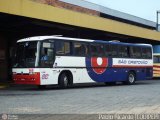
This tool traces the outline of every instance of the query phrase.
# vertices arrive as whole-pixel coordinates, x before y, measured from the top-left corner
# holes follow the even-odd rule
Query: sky
[[[87,1],[95,3],[112,9],[120,11],[126,13],[146,19],[152,21],[156,22],[156,11],[159,10],[160,10],[160,0],[85,0]],[[160,18],[160,15],[159,13],[159,17]],[[160,19],[159,18],[159,21],[160,21]]]

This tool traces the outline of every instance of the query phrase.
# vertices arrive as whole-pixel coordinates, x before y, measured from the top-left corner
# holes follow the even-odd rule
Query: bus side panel
[[[123,81],[127,80],[128,75],[129,71],[131,71],[135,72],[136,78],[136,80],[147,80],[148,78],[151,79],[152,77],[151,73],[148,77],[147,75],[147,71],[146,68],[113,68],[113,69],[112,73],[115,74],[111,76],[113,77],[109,79],[112,79],[112,81]],[[152,69],[150,68],[149,68],[150,70]]]
[[[115,75],[111,76],[113,77],[109,79],[112,79],[112,81],[125,81],[127,79],[128,73],[128,69],[124,68],[110,68],[114,70],[113,71],[112,73]]]
[[[63,68],[59,66],[60,67],[54,68],[48,68],[44,69],[44,68],[40,70],[41,76],[40,75],[41,81],[41,85],[47,85],[58,84],[58,79],[60,74],[65,71],[70,71],[72,73],[73,79],[73,83],[82,83],[93,82],[95,81],[91,80],[87,73],[86,68],[75,68],[63,67]]]
[[[152,70],[153,62],[152,60],[138,59],[132,59],[116,58],[101,58],[101,64],[103,64],[103,62],[105,66],[100,65],[98,64],[100,57],[94,58],[90,58],[89,56],[87,59],[86,57],[86,62],[87,70],[89,71],[88,74],[91,78],[92,79],[97,82],[106,82],[119,81],[123,81],[127,80],[128,74],[131,71],[135,72],[137,81],[138,80],[144,80],[152,77]],[[93,64],[92,62],[93,60],[91,59],[97,59],[94,61],[98,63]],[[106,63],[105,65],[106,61],[105,63],[106,59],[107,59],[107,65]]]
[[[58,72],[53,73],[58,75],[54,76],[57,78],[58,78],[59,74],[64,71],[70,71],[72,73],[73,77],[73,83],[83,83],[94,82],[89,76],[87,71],[85,61],[85,57],[68,56],[56,56],[55,62],[53,66],[54,67],[53,69]],[[56,73],[59,72],[58,74]],[[58,79],[57,80],[58,82]]]
[[[149,80],[153,78],[153,68],[137,68],[138,69],[135,69],[136,74],[136,78],[137,82],[139,80]]]
[[[40,68],[40,77],[41,83],[40,81],[41,85],[47,85],[58,84],[58,82],[59,70],[51,68]]]
[[[139,80],[145,80],[152,79],[153,75],[152,71],[154,70],[151,68],[138,68],[134,67],[136,68],[119,68],[117,71],[117,75],[114,76],[117,78],[114,78],[118,80],[116,81],[123,81],[127,80],[128,74],[129,71],[133,71],[134,72],[136,76],[136,80],[138,81]]]
[[[142,68],[136,68],[140,66],[136,65],[127,66],[129,65],[122,62],[119,62],[119,63],[116,61],[123,61],[123,59],[117,59],[117,57],[115,62],[115,58],[100,58],[102,57],[92,58],[95,59],[96,60],[91,60],[93,59],[89,57],[85,58],[86,57],[81,57],[61,56],[57,56],[55,62],[53,66],[53,68],[44,68],[40,69],[40,71],[41,85],[58,84],[58,79],[59,75],[61,72],[66,70],[71,72],[73,76],[73,83],[78,83],[97,82],[105,82],[120,81],[124,81],[126,80],[128,76],[128,72],[131,70],[135,71],[136,73],[137,80],[145,80],[146,78],[145,65],[142,65]],[[99,66],[99,61],[97,60],[101,60],[101,64]],[[129,62],[129,60],[134,62],[134,60],[130,59],[128,59]],[[151,61],[146,61],[150,64],[147,65],[150,65]],[[143,60],[138,60],[141,61]]]
[[[78,69],[74,69],[72,70],[73,76],[73,83],[89,83],[94,82],[88,75],[86,68],[80,68]]]
[[[41,83],[40,78],[40,74],[39,69],[35,68],[13,68],[12,70],[13,76],[13,80],[15,84],[25,84],[36,85],[40,85]]]

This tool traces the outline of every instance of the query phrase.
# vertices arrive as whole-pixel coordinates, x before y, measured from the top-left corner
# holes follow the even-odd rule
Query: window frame
[[[130,58],[135,58],[135,59],[144,59],[142,58],[142,47],[141,46],[131,46],[129,47],[129,54],[130,54]],[[131,53],[131,48],[133,50],[133,53],[134,53],[134,57],[133,54]],[[140,56],[137,56],[137,53],[140,53]],[[139,49],[139,52],[137,52],[138,50],[137,49]],[[136,50],[136,52],[135,51]],[[132,48],[133,48],[133,49]],[[134,50],[133,49],[134,49]]]
[[[94,51],[95,53],[93,55],[92,48],[93,45],[96,49],[97,51],[96,43],[90,43],[89,48],[90,46],[90,56],[95,57],[97,57],[97,55],[96,51]]]
[[[118,57],[123,58],[130,58],[129,46],[127,45],[118,45]],[[122,51],[121,47],[122,48],[126,48],[124,49],[123,50],[125,50],[126,49],[127,50],[122,52]],[[126,54],[127,55],[123,56],[124,52]],[[121,53],[121,54],[120,55],[120,53]]]
[[[85,57],[90,56],[90,50],[89,43],[80,41],[74,41],[72,42],[73,56],[80,57]],[[75,47],[73,46],[77,43],[78,43],[84,46],[88,49],[88,53],[87,54],[85,50],[85,52],[86,53],[77,55],[75,52]]]
[[[50,39],[46,39],[46,40],[41,41],[40,46],[40,50],[39,55],[40,53],[39,57],[38,66],[41,68],[52,68],[55,61],[55,40]],[[49,43],[54,43],[52,50],[53,50],[53,59],[52,57],[53,60],[51,65],[50,63],[50,65],[45,67],[41,65],[42,63],[41,64],[42,60],[41,62],[42,55],[42,51],[43,45],[44,42]]]
[[[68,41],[62,40],[55,40],[55,55],[58,56],[72,56],[73,54],[72,45],[72,41],[66,40]],[[57,43],[60,42],[66,43],[64,42],[69,43],[69,45],[70,53],[67,53],[66,55],[65,51],[65,47],[63,52],[65,53],[61,54],[57,54]]]
[[[152,49],[149,47],[142,47],[142,51],[141,49],[142,54],[142,58],[145,59],[152,59]],[[144,54],[143,50],[147,50],[146,54]],[[149,50],[150,55],[149,57],[148,52]]]
[[[118,47],[120,46],[118,44],[111,44],[109,45],[109,48],[111,52],[111,56],[108,56],[113,58],[119,58],[119,54],[118,54]],[[113,53],[114,51],[113,51],[113,48],[114,48],[116,53],[114,56]],[[117,47],[117,49],[115,49]],[[114,47],[113,46],[114,46]]]

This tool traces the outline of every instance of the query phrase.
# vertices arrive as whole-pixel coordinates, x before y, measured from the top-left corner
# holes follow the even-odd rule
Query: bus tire
[[[127,79],[124,83],[128,85],[132,85],[135,84],[136,78],[136,74],[135,73],[131,71],[131,72],[128,73],[128,75]]]
[[[60,88],[67,88],[69,85],[69,74],[68,76],[66,72],[64,72],[60,74],[58,84]]]

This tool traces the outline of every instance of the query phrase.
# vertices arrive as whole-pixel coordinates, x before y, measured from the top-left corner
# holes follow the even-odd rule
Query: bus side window
[[[108,58],[109,57],[112,55],[110,47],[111,46],[107,44],[106,46],[105,44],[105,54]]]
[[[90,55],[89,44],[85,44],[85,56],[89,56]]]
[[[90,46],[91,52],[91,56],[97,56],[98,54],[97,55],[98,51],[97,53],[98,50],[96,44],[91,44]]]
[[[47,42],[43,42],[42,46],[41,55],[41,60],[40,58],[41,62],[41,66],[44,67],[52,67],[54,60],[54,50],[53,52],[54,47],[54,43]]]
[[[73,44],[74,52],[75,57],[76,56],[80,56],[81,54],[81,49],[80,51],[81,45],[81,44],[76,42],[76,43]]]
[[[129,49],[130,57],[133,58],[135,57],[133,50],[133,47],[129,47]]]
[[[87,56],[88,54],[88,45],[84,43],[75,42],[73,45],[74,53],[75,56]]]
[[[152,57],[152,52],[151,48],[142,48],[142,58],[147,59],[151,59]]]
[[[61,56],[66,55],[70,55],[71,53],[71,43],[70,42],[58,41],[56,43],[56,55],[63,55]]]
[[[147,58],[152,59],[152,52],[151,48],[147,48]]]
[[[98,51],[98,56],[100,56],[104,57],[105,56],[104,49],[104,45],[101,44],[97,45],[98,49],[97,47]]]
[[[146,48],[142,48],[142,58],[145,58],[143,59],[147,58],[147,49]]]
[[[118,57],[118,48],[117,50],[118,46],[119,45],[110,45],[110,49],[112,54],[110,55],[113,57]]]
[[[142,58],[141,49],[140,47],[132,47],[134,46],[130,47],[130,54],[131,58]]]
[[[128,48],[127,46],[119,46],[119,57],[129,57],[129,53]]]

